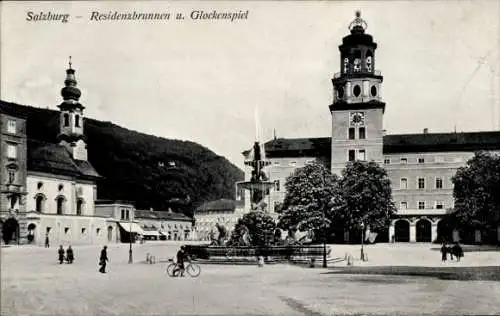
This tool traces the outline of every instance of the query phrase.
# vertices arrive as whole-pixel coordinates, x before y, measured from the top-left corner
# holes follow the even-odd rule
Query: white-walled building
[[[17,231],[14,235],[14,242],[26,242],[44,245],[47,239],[50,245],[59,244],[103,244],[116,241],[113,233],[109,233],[116,221],[105,216],[95,215],[95,201],[97,197],[97,180],[101,177],[88,161],[83,124],[83,106],[79,101],[82,92],[76,87],[75,71],[70,64],[64,86],[61,91],[63,102],[58,106],[60,110],[60,132],[54,142],[45,142],[27,138],[26,119],[16,115],[15,105],[1,101],[1,137],[2,149],[6,148],[8,152],[2,153],[0,180],[2,187],[0,202],[0,219],[3,225],[17,225]]]
[[[229,235],[230,235],[239,218],[240,218],[245,214],[244,201],[238,201],[227,199],[222,199],[209,202],[202,205],[195,210],[195,227],[197,238],[198,240],[209,241],[212,233],[217,237],[218,231],[215,224],[223,225],[226,229]]]

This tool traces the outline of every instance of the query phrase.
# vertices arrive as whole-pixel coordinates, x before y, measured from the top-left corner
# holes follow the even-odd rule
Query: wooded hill
[[[244,179],[244,173],[225,158],[194,142],[167,139],[132,131],[109,122],[105,122],[86,118],[84,122],[84,131],[86,136],[89,161],[103,178],[98,183],[98,199],[126,200],[134,202],[137,208],[153,208],[157,210],[166,210],[169,206],[175,211],[181,211],[191,217],[193,209],[202,203],[222,198],[235,198],[235,182]],[[47,142],[56,143],[59,130],[59,112],[54,110],[38,108],[0,101],[0,110],[4,113],[26,117],[28,138]]]

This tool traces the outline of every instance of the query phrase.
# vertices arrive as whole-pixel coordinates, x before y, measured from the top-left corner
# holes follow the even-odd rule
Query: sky
[[[332,76],[341,69],[338,48],[357,9],[368,25],[367,31],[379,45],[375,55],[376,67],[384,77],[381,94],[386,104],[384,127],[388,134],[419,133],[425,128],[432,132],[500,130],[500,0],[473,1],[306,1],[170,2],[163,1],[21,2],[0,2],[0,99],[54,110],[61,101],[60,90],[63,86],[69,56],[71,56],[87,117],[112,122],[126,128],[166,138],[194,141],[225,157],[242,169],[243,163],[242,151],[250,149],[256,137],[256,119],[261,141],[271,140],[275,136],[286,138],[331,136],[331,115],[327,106],[332,102]],[[92,12],[111,12],[171,13],[170,19],[161,21],[91,21]],[[195,10],[226,12],[249,12],[246,20],[193,20],[188,16]],[[68,21],[27,21],[30,10],[34,14],[70,14]],[[175,13],[184,13],[185,20],[175,20]]]

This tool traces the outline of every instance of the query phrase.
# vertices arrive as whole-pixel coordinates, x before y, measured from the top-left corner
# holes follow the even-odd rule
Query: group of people
[[[444,242],[442,245],[441,250],[442,258],[442,262],[446,262],[447,260],[448,254],[450,254],[450,260],[453,260],[455,256],[456,257],[458,262],[464,255],[463,250],[458,241],[453,246],[449,246]]]
[[[74,259],[74,255],[73,250],[71,247],[71,245],[69,246],[68,247],[66,251],[64,249],[62,245],[61,244],[58,250],[59,260],[60,264],[62,264],[65,259],[68,264],[69,264],[73,263]],[[66,257],[65,255],[66,253]]]

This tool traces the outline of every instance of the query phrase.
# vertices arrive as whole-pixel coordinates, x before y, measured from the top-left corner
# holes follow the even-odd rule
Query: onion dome
[[[61,91],[61,96],[62,96],[64,100],[71,100],[78,101],[81,95],[81,91],[76,87],[77,83],[76,79],[75,78],[75,71],[76,70],[72,69],[71,57],[70,55],[69,67],[70,68],[66,70],[67,77],[66,75],[65,86]]]

